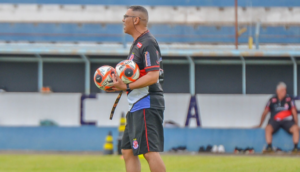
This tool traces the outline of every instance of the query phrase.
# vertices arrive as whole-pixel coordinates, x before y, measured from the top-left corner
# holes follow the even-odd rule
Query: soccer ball
[[[95,84],[98,88],[106,91],[107,90],[112,90],[113,83],[112,74],[116,73],[115,72],[115,69],[112,67],[107,65],[99,67],[95,72],[94,77],[94,82]]]
[[[134,61],[130,60],[124,60],[117,64],[116,69],[116,71],[120,79],[126,84],[136,81],[139,77],[140,75],[140,71],[138,66]]]

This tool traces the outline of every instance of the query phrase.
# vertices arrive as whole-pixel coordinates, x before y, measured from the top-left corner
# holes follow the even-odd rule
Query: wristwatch
[[[129,88],[129,84],[126,84],[126,88],[127,86],[126,91],[131,91],[130,86]]]

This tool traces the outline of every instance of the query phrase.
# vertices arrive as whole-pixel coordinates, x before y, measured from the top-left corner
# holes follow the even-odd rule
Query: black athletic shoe
[[[198,151],[200,153],[206,152],[205,151],[205,150],[204,146],[201,146]]]
[[[243,153],[244,152],[242,148],[236,147],[235,146],[234,153],[236,154]]]
[[[254,154],[255,152],[254,148],[252,147],[250,147],[249,152],[249,154]]]
[[[212,150],[212,145],[208,145],[206,148],[205,152],[211,152]]]
[[[294,148],[292,151],[292,153],[300,153],[300,152],[299,148]]]
[[[283,152],[281,148],[277,147],[275,151],[276,152]]]
[[[263,153],[273,153],[274,151],[272,147],[267,147],[264,151],[263,149]]]
[[[177,150],[182,152],[186,151],[187,147],[185,146],[179,146],[177,149]]]
[[[242,151],[246,154],[253,154],[254,152],[254,148],[250,147],[248,147]]]
[[[243,148],[243,153],[248,154],[249,153],[249,149],[251,148],[247,147],[244,149]]]
[[[172,149],[168,152],[177,152],[179,150],[175,147],[171,148]]]

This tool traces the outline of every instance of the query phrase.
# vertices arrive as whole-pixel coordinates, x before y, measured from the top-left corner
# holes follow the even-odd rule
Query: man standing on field
[[[165,172],[166,170],[164,163],[160,156],[159,152],[163,151],[164,144],[163,125],[164,101],[162,85],[163,79],[163,69],[160,49],[156,40],[147,28],[148,18],[148,12],[143,6],[130,6],[123,18],[124,28],[124,32],[132,36],[134,40],[127,58],[128,60],[132,60],[139,66],[140,72],[140,78],[136,81],[126,85],[118,76],[113,76],[115,90],[126,90],[129,104],[129,111],[126,116],[127,122],[123,137],[121,146],[127,172],[141,172],[141,165],[137,155],[143,154],[149,165],[151,172]]]

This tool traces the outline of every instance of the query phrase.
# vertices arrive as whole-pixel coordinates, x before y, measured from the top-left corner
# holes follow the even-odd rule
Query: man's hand
[[[256,125],[258,126],[254,126],[253,128],[261,128],[261,125]]]
[[[126,84],[116,75],[118,74],[112,74],[113,84],[114,87],[111,89],[114,89],[116,91],[126,90],[127,88]]]
[[[120,90],[114,87],[110,88],[112,89],[106,90],[104,91],[108,92],[113,92],[120,91]]]
[[[115,92],[114,88],[111,89],[113,90],[104,90],[107,92]]]

